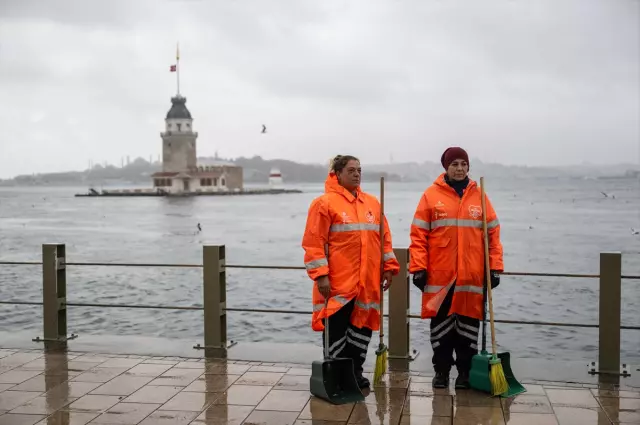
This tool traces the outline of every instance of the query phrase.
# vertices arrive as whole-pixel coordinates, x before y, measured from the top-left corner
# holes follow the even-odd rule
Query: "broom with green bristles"
[[[384,342],[384,317],[383,313],[384,307],[384,291],[382,279],[384,268],[384,194],[384,177],[380,177],[380,222],[379,226],[380,242],[381,263],[380,268],[381,283],[380,292],[380,320],[379,343],[378,349],[376,351],[376,362],[374,372],[374,383],[379,383],[387,368],[387,362],[388,350]]]
[[[486,281],[490,318],[492,350],[492,356],[489,361],[490,367],[490,379],[492,395],[499,395],[508,391],[509,387],[501,362],[497,355],[494,321],[494,315],[492,301],[491,276],[490,272],[489,243],[487,223],[486,202],[486,197],[483,177],[480,177],[483,230],[484,240]]]

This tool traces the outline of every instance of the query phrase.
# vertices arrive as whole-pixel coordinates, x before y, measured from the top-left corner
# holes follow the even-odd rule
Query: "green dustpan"
[[[491,360],[492,354],[487,352],[486,347],[486,283],[485,281],[483,311],[482,342],[482,348],[481,352],[472,358],[471,370],[469,379],[471,388],[491,394],[492,390],[490,379]],[[500,394],[500,397],[512,397],[526,391],[526,389],[515,377],[511,368],[510,361],[510,353],[506,352],[496,354],[501,363],[509,388],[505,393]]]
[[[350,358],[329,358],[329,336],[328,332],[329,322],[328,317],[325,321],[325,358],[321,361],[314,361],[312,364],[312,373],[310,379],[310,391],[312,395],[325,400],[335,405],[364,401],[364,397],[358,385],[355,374],[353,360]]]
[[[470,374],[470,384],[471,388],[491,394],[492,392],[490,377],[490,370],[491,366],[490,362],[492,354],[483,349],[480,354],[473,356]],[[525,387],[520,384],[514,375],[510,365],[510,353],[505,352],[503,353],[497,353],[497,357],[500,359],[507,382],[509,386],[508,390],[504,393],[500,394],[500,397],[512,397],[526,391]]]

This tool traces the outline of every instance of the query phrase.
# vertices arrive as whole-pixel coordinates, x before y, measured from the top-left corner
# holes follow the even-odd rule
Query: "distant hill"
[[[151,184],[151,174],[161,169],[161,163],[151,163],[142,158],[138,159],[123,167],[97,165],[89,170],[41,174],[21,175],[9,180],[0,180],[0,186],[31,186],[35,185],[80,186],[120,185],[127,184],[146,186]],[[484,163],[478,159],[471,158],[472,175],[477,176],[482,175],[495,178],[528,179],[533,178],[619,178],[640,179],[640,166],[636,164],[629,164],[602,166],[586,164],[559,168],[545,167],[510,166],[499,164]],[[275,167],[281,171],[284,181],[288,183],[305,182],[323,182],[327,174],[327,164],[305,164],[282,159],[266,160],[258,156],[250,158],[241,157],[234,160],[225,160],[243,167],[245,183],[267,183],[271,168]],[[434,162],[427,161],[420,163],[416,162],[385,164],[363,164],[363,181],[375,181],[383,174],[388,181],[431,182],[442,172],[441,164]],[[198,158],[204,161],[222,158]]]
[[[251,158],[240,157],[232,161],[243,168],[244,177],[246,182],[267,182],[270,171],[273,166],[280,170],[285,182],[323,182],[327,175],[328,169],[328,165],[312,164],[304,164],[291,161],[278,159],[274,160],[265,160],[258,156]],[[375,181],[383,174],[387,180],[394,181],[401,181],[400,175],[383,170],[377,170],[376,174],[363,172],[363,181]]]
[[[470,159],[472,177],[484,176],[494,178],[526,179],[541,178],[545,179],[571,178],[638,178],[640,174],[640,166],[636,164],[594,165],[587,164],[562,167],[544,167],[512,166],[494,163],[486,163],[476,158]],[[384,171],[396,175],[403,181],[412,181],[431,182],[444,170],[439,162],[426,161],[421,163],[416,162],[375,165],[376,164],[366,166],[367,171]]]
[[[35,185],[70,186],[86,185],[90,186],[120,182],[137,183],[143,183],[147,185],[151,183],[150,175],[154,172],[160,170],[160,164],[156,163],[151,163],[141,158],[139,158],[125,166],[121,167],[96,165],[90,169],[82,171],[75,171],[24,175],[20,175],[12,179],[6,180],[0,180],[0,185],[7,186],[31,186]]]
[[[134,184],[147,186],[151,184],[151,174],[161,170],[161,163],[151,163],[142,158],[138,158],[134,161],[123,167],[97,165],[88,170],[26,175],[20,175],[12,179],[0,180],[0,186],[89,186]],[[258,156],[251,158],[240,157],[234,160],[225,160],[243,167],[244,180],[248,183],[267,183],[270,171],[274,167],[280,169],[285,182],[322,182],[327,176],[327,167],[319,164],[302,164],[287,160],[265,160]],[[380,170],[374,175],[365,173],[363,177],[365,181],[378,179],[381,174],[391,181],[400,181],[400,176]],[[204,157],[199,159],[203,161],[222,158],[212,158]]]

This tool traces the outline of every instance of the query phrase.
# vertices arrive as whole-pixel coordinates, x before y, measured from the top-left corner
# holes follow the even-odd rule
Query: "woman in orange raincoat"
[[[458,374],[455,385],[459,390],[469,388],[469,375],[472,357],[477,353],[479,322],[483,317],[483,298],[485,277],[481,192],[479,186],[469,178],[469,159],[466,151],[458,147],[446,149],[441,158],[441,162],[445,170],[423,194],[417,207],[411,227],[410,270],[413,274],[413,282],[422,292],[422,319],[431,318],[430,329],[430,339],[434,354],[432,360],[435,372],[433,387],[446,388],[449,384],[449,373],[454,362],[452,353],[455,349]],[[500,224],[488,197],[486,207],[489,241],[489,257],[492,289],[499,285],[499,273],[503,271],[503,251],[500,239]]]
[[[304,260],[308,275],[314,282],[312,298],[313,302],[312,329],[316,331],[324,331],[324,319],[329,318],[329,353],[329,357],[347,357],[353,359],[354,371],[360,388],[369,387],[369,382],[363,375],[363,365],[373,330],[378,330],[380,325],[380,285],[384,281],[384,290],[388,289],[393,275],[398,273],[399,265],[393,252],[390,230],[385,218],[384,253],[384,271],[381,277],[381,255],[379,230],[381,209],[378,200],[360,189],[361,169],[359,160],[352,156],[336,156],[332,162],[330,172],[325,183],[325,194],[315,199],[310,205],[302,245],[305,251]]]

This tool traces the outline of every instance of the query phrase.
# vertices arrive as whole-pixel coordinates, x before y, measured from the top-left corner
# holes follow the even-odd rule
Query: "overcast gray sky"
[[[506,0],[496,1],[412,0],[258,0],[174,1],[0,0],[0,178],[22,173],[84,169],[89,161],[119,163],[123,156],[157,157],[161,152],[160,133],[177,84],[168,67],[175,62],[175,42],[180,41],[181,87],[199,134],[198,155],[254,156],[323,163],[335,153],[354,153],[365,163],[413,160],[438,160],[445,146],[461,145],[475,158],[511,164],[550,165],[554,164],[640,162],[640,2],[636,0]],[[268,126],[268,135],[260,134],[262,123]]]

